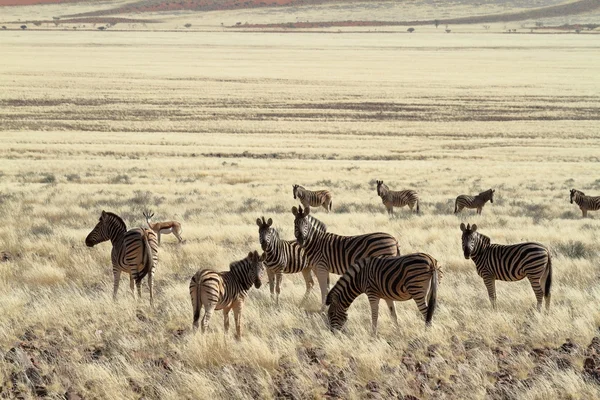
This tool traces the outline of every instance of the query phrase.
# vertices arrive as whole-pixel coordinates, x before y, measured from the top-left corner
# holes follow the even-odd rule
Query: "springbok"
[[[159,245],[161,241],[161,234],[168,234],[172,233],[176,236],[180,243],[186,242],[182,239],[181,234],[182,229],[180,223],[176,221],[155,222],[155,223],[149,222],[154,215],[154,213],[144,212],[143,214],[146,219],[148,226],[157,234],[158,238]]]

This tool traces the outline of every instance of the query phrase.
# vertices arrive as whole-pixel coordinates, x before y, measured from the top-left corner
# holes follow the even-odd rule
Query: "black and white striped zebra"
[[[210,269],[200,270],[192,277],[189,288],[193,311],[193,329],[198,328],[201,309],[204,305],[205,311],[200,328],[204,333],[215,310],[224,310],[224,329],[226,333],[229,328],[229,312],[233,310],[236,327],[236,338],[240,340],[242,331],[241,324],[241,314],[248,291],[253,285],[259,289],[261,285],[261,280],[264,270],[264,254],[260,256],[256,251],[249,253],[247,257],[239,261],[231,263],[229,271],[218,272]]]
[[[393,215],[393,207],[403,207],[407,205],[412,212],[414,207],[417,214],[420,210],[419,203],[419,197],[416,191],[412,190],[390,191],[388,186],[381,181],[377,181],[377,194],[381,199],[387,210],[388,214]]]
[[[264,217],[256,219],[256,222],[259,228],[259,240],[265,255],[265,264],[268,277],[271,295],[272,299],[276,290],[275,302],[278,304],[282,274],[291,274],[301,272],[306,284],[306,292],[301,304],[305,301],[314,285],[314,283],[311,273],[311,267],[305,254],[303,249],[299,246],[296,240],[288,241],[280,239],[279,234],[276,229],[272,227],[273,220],[270,217],[266,222]]]
[[[572,205],[574,201],[577,204],[582,212],[582,217],[587,217],[587,211],[596,211],[600,210],[600,196],[596,196],[594,197],[590,196],[586,196],[584,192],[574,189],[570,189],[570,202]]]
[[[422,253],[415,253],[402,256],[366,258],[360,260],[347,269],[328,294],[325,305],[329,305],[328,314],[329,325],[332,330],[341,329],[347,319],[347,311],[355,298],[365,293],[370,301],[373,335],[377,335],[377,324],[380,299],[385,299],[394,324],[398,324],[395,308],[394,301],[405,301],[414,299],[428,326],[430,324],[436,307],[437,289],[441,271],[436,260],[428,254]]]
[[[493,196],[495,192],[495,189],[489,189],[474,196],[464,195],[460,195],[456,198],[455,203],[455,208],[454,212],[455,214],[459,212],[464,208],[477,209],[477,214],[481,214],[483,208],[487,201],[493,202]]]
[[[496,308],[495,280],[510,281],[517,281],[528,278],[536,297],[538,312],[542,306],[542,301],[545,297],[546,310],[549,309],[551,296],[552,274],[552,264],[550,252],[545,246],[539,243],[529,242],[510,245],[490,244],[490,238],[477,232],[477,225],[473,224],[472,226],[461,223],[460,228],[462,232],[462,246],[465,258],[474,260],[478,275],[482,277],[486,286],[490,300],[494,309]]]
[[[336,274],[341,275],[353,264],[362,258],[382,256],[395,256],[400,254],[398,242],[393,236],[382,232],[353,236],[342,236],[316,229],[312,221],[309,217],[310,209],[303,210],[301,206],[297,208],[293,206],[292,211],[295,217],[294,234],[299,244],[303,249],[315,269],[321,292],[322,304],[324,309],[329,286],[327,277],[330,272]]]
[[[332,193],[328,190],[319,190],[315,191],[307,190],[302,186],[295,184],[293,187],[293,193],[294,199],[298,199],[304,207],[324,207],[327,212],[330,212],[332,208]]]
[[[158,241],[155,233],[151,229],[135,228],[127,231],[125,222],[114,213],[102,211],[99,221],[95,227],[86,238],[85,243],[89,248],[99,243],[110,240],[112,244],[111,260],[112,262],[114,282],[113,299],[116,299],[121,272],[127,272],[130,276],[130,288],[135,298],[134,285],[137,286],[138,297],[141,297],[141,281],[147,275],[150,294],[150,303],[153,304],[153,280],[158,262]]]

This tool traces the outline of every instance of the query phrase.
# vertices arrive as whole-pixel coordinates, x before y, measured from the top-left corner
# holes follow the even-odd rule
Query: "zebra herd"
[[[223,309],[225,332],[229,327],[229,311],[233,310],[236,327],[236,339],[241,337],[241,313],[248,292],[252,286],[260,288],[263,274],[267,273],[272,299],[278,304],[282,274],[302,273],[307,288],[301,304],[306,300],[314,285],[312,274],[316,276],[321,291],[322,311],[326,309],[331,330],[342,329],[347,319],[347,311],[355,298],[364,293],[370,302],[373,334],[377,332],[379,301],[385,300],[393,320],[397,323],[394,301],[414,300],[427,325],[431,323],[436,306],[438,285],[442,275],[442,270],[436,259],[425,253],[401,255],[397,239],[386,233],[379,232],[353,236],[343,236],[328,231],[326,225],[311,215],[311,207],[324,207],[328,213],[332,208],[332,193],[326,190],[310,191],[298,185],[293,185],[293,196],[303,204],[291,208],[294,219],[294,240],[282,240],[273,225],[273,220],[262,217],[256,220],[262,254],[252,251],[244,259],[231,263],[229,271],[219,272],[209,269],[200,270],[192,277],[189,288],[193,311],[193,327],[205,330],[214,311]],[[550,304],[552,280],[552,260],[548,248],[540,243],[530,242],[508,245],[494,244],[473,225],[460,223],[464,258],[473,260],[478,274],[484,281],[492,307],[496,307],[495,281],[519,281],[527,277],[537,299],[537,310],[541,311],[543,300],[547,311]],[[135,228],[128,231],[124,221],[115,214],[103,211],[98,222],[84,242],[90,247],[107,240],[111,241],[114,284],[113,298],[116,299],[121,271],[130,274],[130,290],[135,297],[134,285],[141,297],[141,280],[147,275],[151,302],[153,306],[153,279],[158,261],[158,239],[154,228],[164,226],[148,222],[153,215],[144,212],[149,228]],[[393,192],[381,181],[377,181],[377,192],[389,213],[393,214],[393,207],[407,206],[419,213],[419,196],[412,190]],[[487,201],[493,202],[494,189],[490,189],[475,196],[458,195],[455,205],[455,213],[465,208],[476,208],[478,215]],[[569,201],[577,203],[585,218],[587,211],[600,209],[600,197],[592,197],[572,188]],[[330,291],[329,273],[342,275]],[[170,221],[170,227],[175,227],[180,244],[180,224]],[[200,324],[199,320],[202,306],[206,310]]]

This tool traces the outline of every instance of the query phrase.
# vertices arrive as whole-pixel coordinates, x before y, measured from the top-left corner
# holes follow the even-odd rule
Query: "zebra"
[[[255,251],[249,253],[247,257],[241,260],[231,263],[228,271],[219,272],[209,269],[200,270],[192,277],[189,288],[193,311],[193,329],[197,331],[202,305],[205,309],[200,330],[204,333],[214,310],[224,310],[224,330],[228,333],[229,325],[229,312],[233,310],[236,328],[236,339],[240,340],[242,331],[241,324],[241,314],[248,291],[253,285],[257,288],[261,287],[261,280],[264,270],[264,263],[265,257],[264,252],[261,256]]]
[[[419,213],[420,209],[419,204],[419,197],[416,191],[412,190],[390,191],[388,186],[381,181],[377,181],[377,193],[379,197],[381,197],[382,201],[386,208],[389,215],[393,215],[393,206],[400,207],[407,205],[412,211],[416,204],[416,213]]]
[[[121,272],[130,273],[130,289],[135,299],[134,283],[137,287],[138,297],[141,297],[141,281],[147,275],[150,294],[150,304],[153,305],[153,285],[154,275],[158,262],[158,244],[156,235],[151,229],[137,228],[127,230],[125,222],[117,215],[113,213],[102,211],[99,221],[85,239],[86,246],[91,247],[105,241],[110,240],[112,244],[111,258],[113,269],[114,284],[113,293],[113,300],[116,300]]]
[[[379,232],[354,236],[342,236],[316,229],[312,221],[309,217],[310,208],[303,210],[301,206],[297,207],[293,206],[292,212],[295,217],[294,228],[294,234],[299,244],[303,249],[315,269],[321,292],[322,310],[324,310],[327,293],[329,289],[328,276],[329,272],[341,275],[354,263],[363,258],[381,256],[395,256],[400,255],[398,241],[391,235]]]
[[[460,195],[456,198],[455,203],[455,208],[454,212],[455,214],[459,212],[464,208],[477,209],[477,214],[481,214],[483,207],[488,200],[493,204],[493,196],[495,192],[495,189],[489,189],[474,196],[464,195]]]
[[[380,299],[385,299],[392,318],[397,327],[398,324],[394,301],[406,301],[412,299],[416,302],[419,310],[425,319],[426,325],[430,325],[435,310],[436,304],[438,282],[442,275],[441,268],[433,257],[424,253],[415,253],[402,256],[363,258],[350,267],[346,271],[333,287],[327,296],[326,303],[329,307],[328,312],[328,319],[331,330],[340,330],[347,320],[347,311],[354,299],[363,293],[367,295],[371,307],[372,327],[373,335],[377,335],[377,324]]]
[[[600,210],[600,196],[594,197],[590,196],[586,196],[583,192],[575,189],[570,189],[570,202],[572,205],[574,201],[579,207],[582,212],[582,217],[587,217],[587,212]]]
[[[517,281],[528,278],[536,297],[538,311],[541,311],[542,301],[545,297],[545,304],[547,312],[550,306],[552,277],[552,262],[549,250],[542,243],[528,242],[510,245],[491,244],[489,237],[477,232],[477,225],[473,224],[472,226],[461,223],[460,228],[462,232],[462,246],[465,259],[472,259],[475,263],[477,272],[484,280],[493,309],[496,309],[495,280],[510,281]]]
[[[328,213],[332,210],[332,193],[328,190],[323,190],[311,191],[306,189],[302,186],[295,184],[293,186],[293,193],[294,199],[298,199],[305,208],[314,207],[318,207],[323,206]]]
[[[259,241],[266,257],[265,260],[266,271],[268,276],[271,298],[274,298],[274,288],[276,292],[276,305],[279,301],[280,287],[283,273],[290,274],[301,272],[306,284],[306,291],[301,304],[306,300],[314,285],[310,265],[304,251],[295,240],[291,241],[280,240],[278,231],[272,227],[273,220],[270,217],[266,222],[264,216],[261,218],[257,218],[256,222],[259,228]],[[323,223],[319,229],[327,230]]]

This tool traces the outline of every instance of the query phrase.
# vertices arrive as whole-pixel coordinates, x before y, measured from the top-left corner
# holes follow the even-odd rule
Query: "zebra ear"
[[[310,207],[305,207],[304,212],[304,216],[306,216],[310,214]]]
[[[259,218],[257,218],[256,222],[259,227],[263,226],[262,225],[261,219]]]
[[[270,227],[271,226],[273,222],[272,218],[269,218],[267,221],[267,225]]]
[[[263,262],[264,260],[265,262],[266,256],[265,252],[263,252],[260,257],[259,260],[259,261]]]
[[[461,231],[463,231],[463,233],[466,229],[466,227],[464,223],[461,223],[460,226]]]
[[[295,206],[293,206],[291,210],[294,216],[297,216],[298,214],[298,208]]]
[[[477,226],[478,225],[474,224],[471,226],[471,230],[472,232],[476,232],[477,228]]]
[[[495,189],[491,189],[492,193],[495,193]]]

